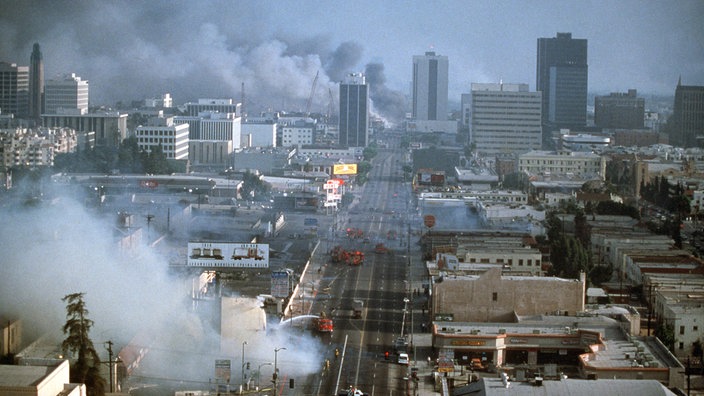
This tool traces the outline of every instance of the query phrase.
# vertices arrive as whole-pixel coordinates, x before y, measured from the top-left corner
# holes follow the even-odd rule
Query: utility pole
[[[242,344],[242,362],[241,371],[243,387],[246,383],[245,372],[245,345],[247,345],[247,341],[243,341]]]
[[[107,341],[106,344],[108,345],[107,348],[109,356],[108,366],[109,370],[109,376],[110,386],[109,384],[110,393],[113,393],[113,355],[112,348],[113,342],[111,341]]]

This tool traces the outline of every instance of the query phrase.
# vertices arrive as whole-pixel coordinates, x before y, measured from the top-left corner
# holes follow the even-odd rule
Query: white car
[[[409,363],[409,357],[407,353],[400,353],[398,356],[398,362],[399,364],[408,365]]]

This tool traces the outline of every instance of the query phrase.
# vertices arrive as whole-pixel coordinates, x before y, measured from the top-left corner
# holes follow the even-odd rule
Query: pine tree
[[[67,320],[63,327],[63,331],[66,337],[62,343],[62,348],[65,354],[69,357],[69,351],[73,362],[70,369],[70,378],[72,383],[82,383],[86,385],[88,396],[104,396],[106,388],[106,380],[100,376],[100,358],[89,336],[89,332],[93,324],[93,320],[87,319],[88,311],[83,299],[84,293],[74,293],[63,296],[62,301],[67,303]]]

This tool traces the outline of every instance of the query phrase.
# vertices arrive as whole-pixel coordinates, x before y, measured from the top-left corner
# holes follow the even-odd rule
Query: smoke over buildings
[[[30,341],[46,334],[60,342],[64,336],[60,331],[66,320],[66,306],[61,300],[66,294],[82,292],[93,325],[90,336],[99,352],[104,353],[103,342],[114,341],[115,354],[136,337],[149,351],[136,375],[158,378],[176,378],[206,382],[213,374],[213,364],[216,359],[239,361],[241,342],[247,341],[246,359],[255,366],[273,359],[273,345],[287,348],[286,354],[281,352],[279,364],[287,372],[304,375],[320,368],[320,341],[306,333],[292,335],[288,332],[261,329],[257,331],[237,325],[222,340],[219,326],[220,304],[217,298],[200,302],[196,308],[190,297],[193,285],[190,279],[173,275],[169,270],[167,259],[146,246],[128,252],[117,247],[116,230],[116,218],[109,215],[99,217],[92,211],[84,209],[81,202],[61,197],[52,203],[29,207],[22,205],[0,208],[0,246],[4,246],[0,269],[0,298],[4,315],[21,319],[25,330],[23,340]],[[240,297],[249,311],[258,309],[256,300]],[[242,314],[229,312],[233,317],[241,319]]]
[[[373,103],[373,107],[374,111],[391,123],[400,123],[405,117],[407,107],[406,98],[402,93],[391,89],[386,86],[386,78],[384,72],[384,65],[380,63],[371,63],[366,65],[365,75],[370,88],[370,97]]]
[[[118,101],[125,103],[169,92],[178,104],[206,97],[241,98],[243,82],[245,87],[248,113],[284,106],[286,110],[303,110],[310,94],[314,76],[320,72],[311,108],[311,112],[324,112],[329,102],[329,91],[337,96],[338,84],[346,73],[358,71],[363,47],[352,40],[334,44],[329,37],[318,35],[301,38],[276,32],[268,34],[261,33],[282,22],[260,13],[260,8],[252,4],[234,4],[228,1],[212,1],[201,7],[193,7],[193,3],[185,1],[136,3],[123,1],[85,4],[68,1],[31,1],[0,4],[0,60],[28,65],[33,42],[40,43],[44,56],[46,78],[71,72],[79,74],[91,83],[90,106],[101,105],[113,106]]]

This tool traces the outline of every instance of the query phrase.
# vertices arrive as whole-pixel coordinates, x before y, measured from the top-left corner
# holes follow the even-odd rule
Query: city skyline
[[[458,104],[461,94],[469,92],[471,83],[526,83],[535,90],[536,40],[565,32],[589,41],[589,93],[623,92],[633,88],[643,95],[673,95],[679,76],[686,85],[704,85],[704,33],[698,23],[704,12],[704,3],[695,0],[672,3],[657,1],[535,2],[528,8],[515,2],[449,1],[439,5],[422,3],[409,7],[400,2],[292,2],[288,3],[211,1],[203,2],[140,2],[4,1],[0,3],[0,31],[5,39],[0,44],[0,60],[28,66],[33,43],[41,44],[46,78],[73,72],[91,82],[91,105],[115,103],[171,93],[177,104],[203,97],[240,97],[244,82],[249,108],[304,107],[317,71],[321,71],[311,111],[325,110],[329,100],[328,88],[338,89],[337,83],[349,72],[366,72],[375,107],[400,106],[399,93],[410,99],[413,56],[430,50],[449,57],[449,102]],[[385,109],[398,115],[399,109]],[[370,66],[378,73],[367,72]]]

